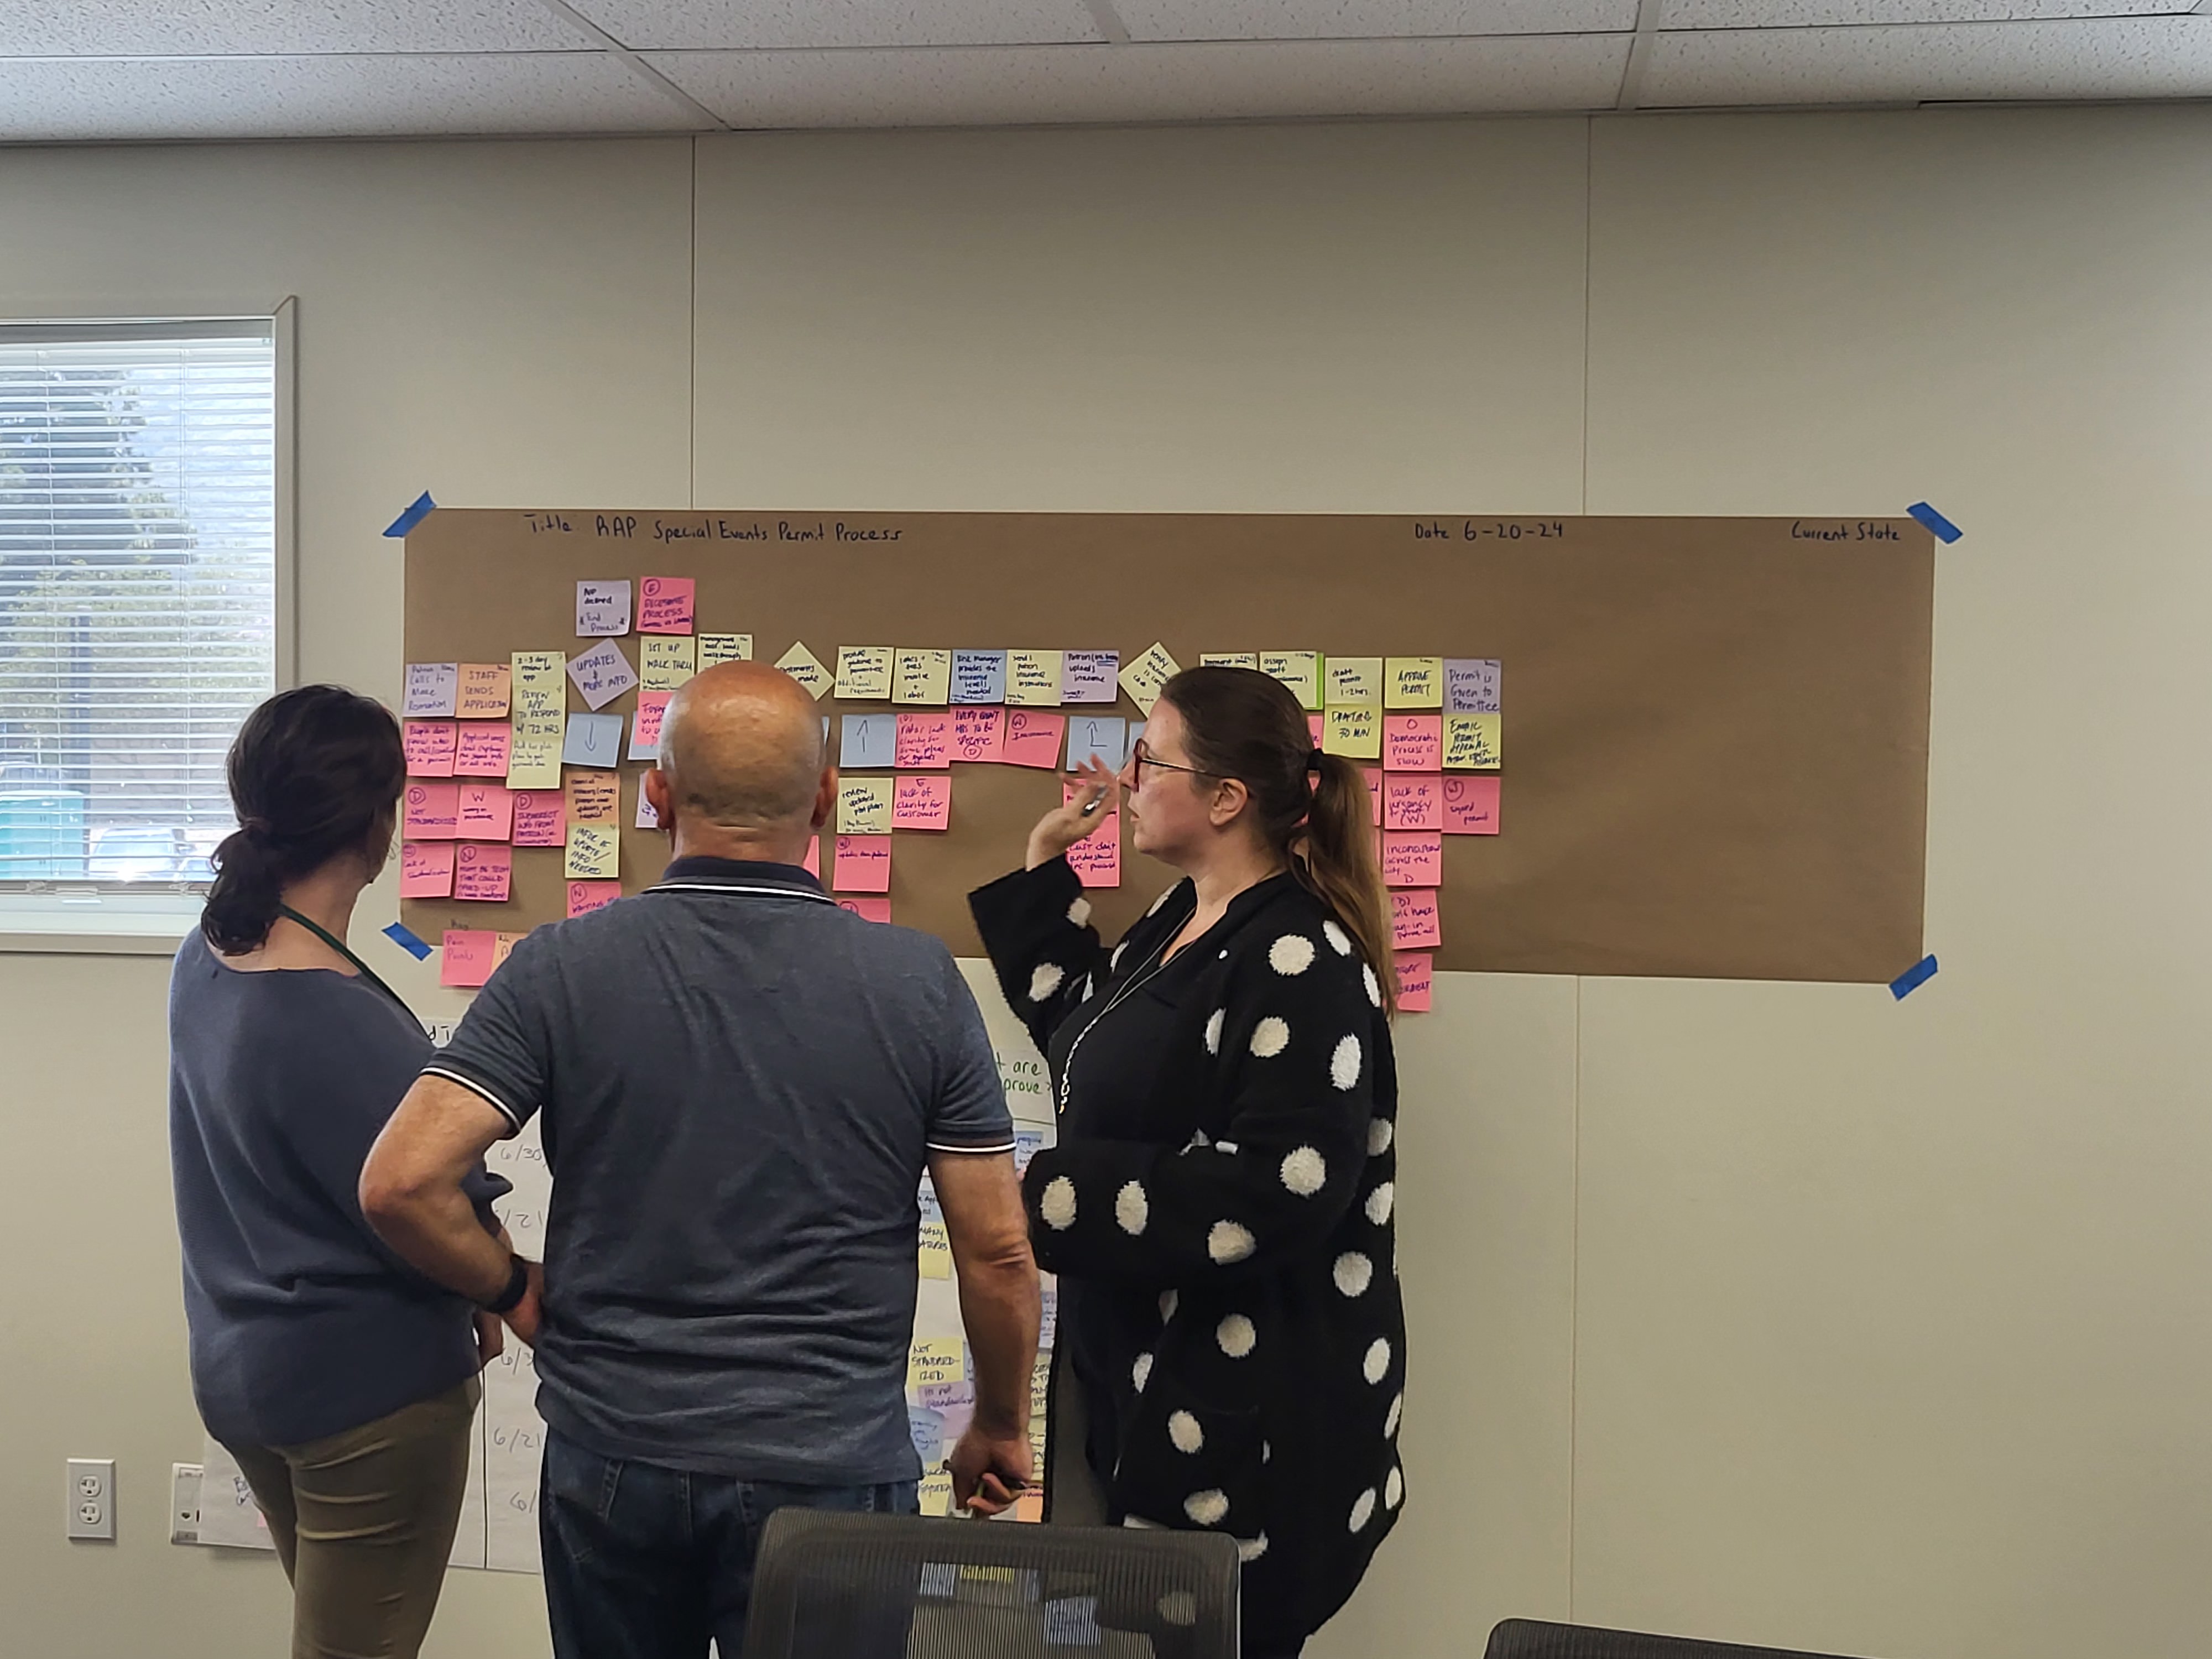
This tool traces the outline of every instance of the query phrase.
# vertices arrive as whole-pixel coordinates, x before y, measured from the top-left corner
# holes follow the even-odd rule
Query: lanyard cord
[[[391,1000],[413,1019],[415,1016],[401,997],[344,944],[320,926],[289,906],[279,904],[280,915],[308,930],[343,957],[369,982]]]

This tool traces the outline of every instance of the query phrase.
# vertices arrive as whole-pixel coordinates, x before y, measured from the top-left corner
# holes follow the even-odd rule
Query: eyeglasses
[[[1136,787],[1141,787],[1144,781],[1144,768],[1147,766],[1199,776],[1213,775],[1202,769],[1157,760],[1151,753],[1146,740],[1140,738],[1133,745],[1132,753],[1133,773]]]

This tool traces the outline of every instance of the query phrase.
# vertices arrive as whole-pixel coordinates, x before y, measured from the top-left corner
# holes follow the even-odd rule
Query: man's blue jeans
[[[915,1514],[918,1510],[916,1482],[824,1487],[743,1480],[599,1457],[549,1431],[544,1460],[539,1516],[544,1581],[555,1652],[559,1659],[702,1659],[711,1636],[724,1659],[740,1659],[757,1551],[768,1516],[787,1506],[858,1512]]]

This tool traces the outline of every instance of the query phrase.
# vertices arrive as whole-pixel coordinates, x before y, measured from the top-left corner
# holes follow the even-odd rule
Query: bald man
[[[672,858],[658,885],[585,917],[538,928],[520,942],[391,1119],[363,1169],[360,1199],[376,1231],[424,1274],[503,1317],[535,1353],[547,1425],[539,1526],[555,1650],[564,1659],[623,1659],[741,1652],[755,1545],[768,1513],[782,1505],[913,1512],[918,1470],[902,1391],[916,1285],[919,1176],[928,1168],[945,1215],[975,1373],[975,1414],[950,1458],[957,1500],[1000,1509],[1030,1472],[1026,1421],[1040,1299],[1012,1160],[1012,1131],[979,1010],[944,945],[922,933],[864,921],[832,903],[800,860],[832,811],[837,787],[812,698],[766,665],[734,662],[703,672],[677,693],[665,716],[659,764],[642,786],[672,837]],[[555,1183],[543,1265],[513,1257],[484,1232],[462,1184],[489,1146],[536,1115]]]

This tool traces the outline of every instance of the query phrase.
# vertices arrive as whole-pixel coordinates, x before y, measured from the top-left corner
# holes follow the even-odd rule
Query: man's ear
[[[835,813],[837,801],[839,775],[836,768],[832,765],[824,767],[818,786],[810,820],[811,829],[818,833],[827,827]]]
[[[643,773],[641,785],[663,829],[673,830],[672,795],[667,775],[657,766]]]

